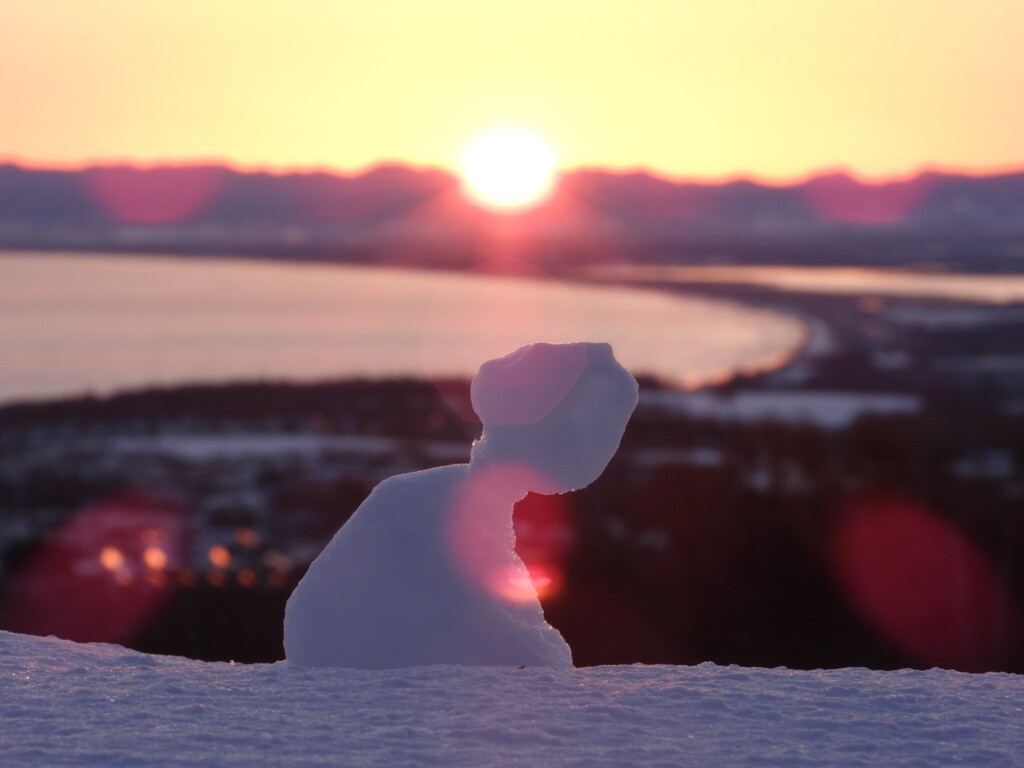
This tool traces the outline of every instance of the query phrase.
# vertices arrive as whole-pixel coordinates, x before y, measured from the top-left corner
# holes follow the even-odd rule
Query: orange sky
[[[925,166],[981,171],[1024,166],[1024,2],[1017,0],[580,0],[158,0],[1,0],[0,5],[0,156],[34,164],[72,164],[117,158],[144,162],[218,159],[250,167],[325,167],[354,171],[386,160],[454,168],[465,144],[486,129],[507,125],[533,129],[554,145],[561,166],[645,167],[672,176],[721,177],[742,174],[782,180],[841,165],[871,177],[905,174]]]

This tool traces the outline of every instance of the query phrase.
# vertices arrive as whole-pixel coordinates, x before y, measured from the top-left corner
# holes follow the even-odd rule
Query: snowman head
[[[492,474],[498,467],[509,466],[508,477],[530,477],[529,487],[513,489],[521,496],[530,491],[545,494],[560,493],[585,487],[599,476],[617,449],[628,420],[637,403],[637,382],[614,358],[610,345],[601,343],[539,344],[528,345],[502,358],[484,363],[470,388],[473,405],[483,424],[483,434],[473,447],[471,468],[487,466]]]

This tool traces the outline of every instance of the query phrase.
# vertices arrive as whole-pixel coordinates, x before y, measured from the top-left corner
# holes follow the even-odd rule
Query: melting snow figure
[[[484,425],[482,437],[474,444],[470,464],[453,465],[392,477],[379,484],[313,563],[287,603],[283,640],[288,661],[298,665],[385,668],[434,664],[571,666],[571,651],[559,632],[547,623],[523,562],[514,551],[512,505],[528,493],[555,494],[581,488],[597,478],[614,454],[637,400],[637,382],[615,360],[608,344],[579,343],[562,345],[533,344],[482,366],[471,387],[472,402]]]

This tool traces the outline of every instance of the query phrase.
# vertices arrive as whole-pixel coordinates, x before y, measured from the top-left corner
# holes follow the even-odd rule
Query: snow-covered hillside
[[[561,670],[441,666],[382,671],[296,668],[285,663],[247,666],[143,655],[117,646],[79,644],[0,632],[0,764],[7,766],[546,766],[675,766],[960,766],[1009,768],[1024,765],[1024,677],[1002,674],[971,675],[937,670],[885,672],[863,670],[801,671],[716,667],[620,666]]]

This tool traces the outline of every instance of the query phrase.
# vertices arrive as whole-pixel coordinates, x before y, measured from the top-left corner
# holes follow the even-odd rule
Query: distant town
[[[543,497],[528,497],[517,509],[520,553],[543,577],[545,611],[572,644],[578,665],[639,661],[803,667],[923,665],[927,660],[896,650],[854,609],[832,556],[844,522],[861,505],[904,505],[950,525],[952,560],[963,546],[977,551],[1010,594],[1024,595],[1024,540],[1018,518],[1024,493],[1024,308],[872,297],[828,297],[719,286],[714,293],[799,313],[812,322],[812,335],[799,359],[776,371],[737,378],[691,393],[648,380],[619,455],[596,485],[563,499],[554,518]],[[400,380],[186,387],[0,407],[0,570],[2,627],[48,634],[53,628],[19,612],[19,591],[76,589],[84,582],[110,591],[110,606],[123,605],[127,595],[159,597],[160,610],[118,641],[146,650],[213,659],[264,661],[281,658],[280,621],[286,597],[310,561],[377,482],[392,474],[465,460],[478,429],[469,407],[467,383]],[[1007,609],[992,626],[970,629],[955,661],[961,668],[1024,670],[1013,610]],[[80,518],[91,535],[61,535]],[[39,577],[37,562],[61,562]],[[954,603],[967,622],[973,607]]]

